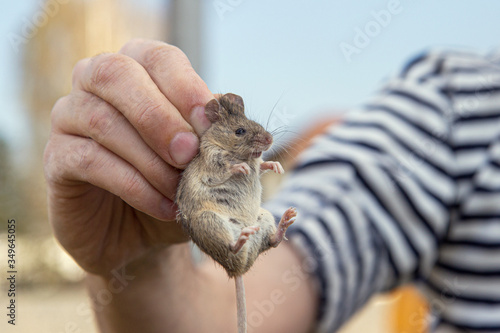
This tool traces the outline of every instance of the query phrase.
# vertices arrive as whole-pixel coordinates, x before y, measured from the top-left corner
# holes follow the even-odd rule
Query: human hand
[[[85,271],[104,276],[144,255],[153,248],[188,240],[175,220],[176,208],[173,202],[180,172],[196,154],[199,146],[198,136],[211,125],[204,114],[204,105],[214,97],[193,69],[186,56],[176,47],[157,41],[131,40],[117,54],[103,54],[78,62],[73,71],[73,88],[70,94],[58,100],[52,111],[52,129],[44,156],[45,172],[48,188],[49,216],[56,238]]]

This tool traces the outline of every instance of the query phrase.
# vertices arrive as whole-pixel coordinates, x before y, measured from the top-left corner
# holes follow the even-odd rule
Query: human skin
[[[44,156],[45,173],[48,187],[49,218],[55,235],[62,246],[87,273],[86,282],[101,332],[233,332],[236,327],[236,307],[233,282],[210,259],[199,265],[193,265],[186,235],[175,221],[176,207],[173,202],[181,171],[197,153],[199,142],[198,137],[211,125],[204,114],[204,105],[214,97],[180,49],[162,42],[136,39],[129,42],[116,54],[103,54],[78,62],[73,73],[73,88],[70,94],[58,100],[51,113],[52,128]],[[284,244],[259,260],[245,278],[249,314],[260,312],[254,323],[257,332],[309,332],[314,322],[317,297],[312,278],[296,267],[304,267],[304,259],[289,245]],[[292,288],[286,283],[292,271],[300,278]],[[271,298],[274,303],[272,311],[263,310],[262,305]]]

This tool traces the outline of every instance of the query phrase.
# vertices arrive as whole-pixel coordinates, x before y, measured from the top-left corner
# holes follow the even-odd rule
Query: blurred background
[[[4,2],[0,16],[0,171],[0,287],[0,309],[6,306],[7,219],[17,220],[17,326],[6,324],[5,314],[1,313],[0,332],[96,332],[82,283],[83,273],[59,247],[52,237],[47,216],[42,157],[50,126],[50,111],[56,99],[70,92],[72,68],[79,59],[103,52],[115,52],[132,37],[160,39],[181,47],[213,92],[233,92],[243,96],[252,118],[270,125],[270,129],[284,127],[287,131],[280,141],[285,145],[312,126],[366,101],[387,77],[393,74],[415,55],[431,48],[450,48],[485,53],[499,46],[500,2],[486,1],[422,1],[398,0],[357,2],[344,0],[331,1],[197,0],[25,0]],[[412,288],[376,298],[345,328],[343,332],[420,332],[427,307]]]

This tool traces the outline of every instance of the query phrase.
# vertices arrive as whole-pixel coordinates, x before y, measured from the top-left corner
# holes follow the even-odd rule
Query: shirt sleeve
[[[450,208],[456,205],[456,186],[454,178],[455,155],[449,141],[453,118],[449,98],[442,88],[443,83],[439,75],[443,61],[443,55],[429,53],[416,58],[397,76],[390,80],[372,100],[362,107],[347,114],[341,124],[334,125],[327,133],[316,139],[310,148],[302,154],[295,170],[288,176],[278,194],[264,206],[278,218],[290,205],[298,208],[298,219],[287,233],[291,242],[304,253],[303,269],[313,272],[317,277],[321,294],[317,331],[331,332],[337,329],[375,293],[388,290],[409,281],[427,277],[437,259],[439,245],[449,228]]]

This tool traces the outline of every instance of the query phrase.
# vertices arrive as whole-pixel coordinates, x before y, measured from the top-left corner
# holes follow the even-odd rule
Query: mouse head
[[[213,124],[205,134],[212,141],[242,160],[260,157],[263,151],[267,150],[271,147],[273,140],[272,135],[265,130],[261,125],[247,118],[244,113],[244,106],[243,99],[239,96],[234,94],[228,93],[217,99],[210,100],[205,107],[205,114]]]

